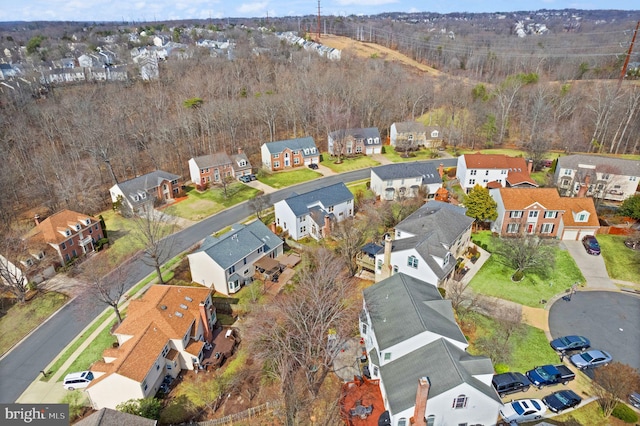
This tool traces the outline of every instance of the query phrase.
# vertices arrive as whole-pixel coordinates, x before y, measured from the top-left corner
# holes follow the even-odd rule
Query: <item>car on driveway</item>
[[[546,408],[542,401],[538,399],[523,399],[521,400],[516,400],[504,405],[500,411],[500,415],[507,423],[518,422],[523,422],[540,419],[546,411]]]
[[[239,177],[239,180],[244,183],[247,183],[251,181],[251,177],[248,175],[244,175]]]
[[[610,363],[612,359],[611,355],[607,352],[599,350],[590,350],[571,356],[570,359],[571,363],[576,367],[581,370],[588,368],[596,367],[606,365]]]
[[[588,254],[596,255],[600,255],[601,253],[601,249],[599,244],[595,236],[591,235],[587,235],[582,238],[582,243],[586,250]]]
[[[317,170],[319,168],[317,164],[316,163],[312,163],[308,165],[309,168],[315,170]]]
[[[568,351],[587,350],[590,346],[590,341],[586,338],[582,336],[572,335],[560,337],[551,341],[550,344],[553,349],[558,352],[564,353]]]
[[[542,399],[543,403],[553,412],[558,413],[564,410],[578,406],[581,402],[582,398],[572,391],[567,389],[555,392],[547,396]]]
[[[529,380],[524,374],[516,372],[508,372],[494,375],[492,379],[492,384],[501,398],[509,394],[517,392],[525,392],[530,389],[531,383]]]

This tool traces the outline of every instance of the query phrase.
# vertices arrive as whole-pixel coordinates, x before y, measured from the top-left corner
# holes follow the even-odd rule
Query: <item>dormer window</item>
[[[91,221],[92,220],[88,218],[86,219],[85,220],[85,225],[88,225],[86,226],[90,225]]]
[[[66,229],[65,232],[65,236],[71,236],[71,231],[68,229]]]
[[[438,138],[439,136],[439,132],[437,130],[433,130],[435,131],[432,131],[431,136],[433,138]]]
[[[316,148],[314,147],[311,148],[311,153],[316,153]]]
[[[80,232],[81,226],[80,224],[76,224],[75,227],[75,228],[78,232],[79,230]]]

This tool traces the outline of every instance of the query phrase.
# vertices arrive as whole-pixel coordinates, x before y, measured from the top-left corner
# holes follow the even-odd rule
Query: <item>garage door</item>
[[[577,230],[565,230],[562,238],[564,240],[577,240],[579,231]]]
[[[583,237],[587,235],[595,235],[595,231],[593,230],[583,230],[579,232],[578,239],[582,240]]]

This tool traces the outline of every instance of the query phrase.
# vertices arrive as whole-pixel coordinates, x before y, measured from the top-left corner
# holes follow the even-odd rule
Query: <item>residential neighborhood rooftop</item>
[[[296,216],[300,216],[309,212],[311,207],[320,203],[326,208],[342,203],[353,198],[353,194],[348,190],[344,183],[341,182],[305,193],[299,194],[294,193],[284,200]]]
[[[631,160],[614,157],[594,155],[577,154],[559,157],[556,169],[563,168],[578,169],[580,165],[590,165],[602,170],[614,174],[629,176],[640,176],[640,161],[636,160]]]
[[[381,180],[391,180],[403,178],[408,179],[422,177],[423,181],[425,184],[442,182],[442,179],[438,172],[437,168],[431,163],[421,162],[410,162],[406,163],[397,163],[379,166],[371,169]]]

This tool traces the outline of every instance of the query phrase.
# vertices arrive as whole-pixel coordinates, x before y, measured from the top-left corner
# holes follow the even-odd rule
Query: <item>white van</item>
[[[78,389],[87,387],[89,385],[90,381],[94,379],[93,373],[89,371],[84,371],[82,372],[71,373],[65,376],[63,386],[65,389],[70,390]]]

